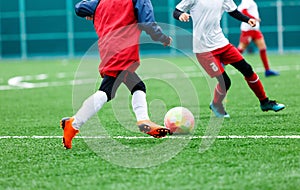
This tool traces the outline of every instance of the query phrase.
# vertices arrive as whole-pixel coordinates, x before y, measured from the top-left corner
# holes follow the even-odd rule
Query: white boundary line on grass
[[[242,136],[234,135],[230,135],[228,136],[170,136],[163,138],[166,139],[207,139],[211,138],[222,139],[300,139],[300,135],[293,135],[277,136],[257,135],[250,135]],[[103,139],[107,138],[118,139],[150,139],[154,137],[148,136],[150,137],[138,136],[112,136],[114,137],[108,136],[77,136],[74,138],[85,139]],[[0,136],[0,139],[55,139],[62,138],[62,136]]]

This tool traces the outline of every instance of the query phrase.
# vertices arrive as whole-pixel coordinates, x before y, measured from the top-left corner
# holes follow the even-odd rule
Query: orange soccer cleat
[[[143,120],[138,122],[137,123],[137,124],[141,132],[145,133],[152,136],[156,138],[160,138],[164,137],[168,134],[171,134],[170,130],[162,126],[160,126],[149,120]]]
[[[64,118],[60,120],[60,127],[64,130],[63,137],[63,144],[66,149],[71,149],[72,147],[72,140],[78,132],[80,131],[73,128],[72,123],[74,120],[74,118],[70,117],[72,118]]]

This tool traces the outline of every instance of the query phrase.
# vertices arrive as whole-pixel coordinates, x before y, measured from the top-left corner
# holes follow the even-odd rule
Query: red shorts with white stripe
[[[249,44],[252,40],[255,40],[263,38],[263,33],[262,35],[261,31],[257,30],[250,30],[248,31],[242,31],[240,37],[240,42],[245,44]]]
[[[238,62],[244,59],[240,52],[231,44],[229,44],[221,48],[219,48],[210,52],[200,53],[196,53],[196,56],[200,64],[204,69],[212,78],[221,75],[224,71],[223,63],[225,65]]]

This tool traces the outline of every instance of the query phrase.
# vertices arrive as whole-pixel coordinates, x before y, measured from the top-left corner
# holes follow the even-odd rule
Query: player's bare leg
[[[240,42],[238,46],[238,49],[240,53],[243,53],[247,48],[249,44],[249,43]]]

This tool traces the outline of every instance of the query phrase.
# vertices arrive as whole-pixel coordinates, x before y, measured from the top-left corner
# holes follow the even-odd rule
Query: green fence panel
[[[25,0],[10,0],[8,1],[0,0],[0,58],[12,58],[10,57],[25,58],[39,56],[63,56],[70,57],[83,55],[97,40],[92,23],[76,16],[74,12],[74,5],[80,0],[55,0],[47,1]],[[298,37],[300,32],[300,20],[294,18],[300,11],[300,0],[264,0],[262,1],[257,1],[259,7],[260,15],[262,19],[261,28],[264,34],[269,49],[274,50],[280,53],[291,50],[300,50],[300,38]],[[191,52],[192,44],[192,23],[182,23],[173,19],[172,14],[174,7],[181,0],[152,0],[153,5],[157,22],[171,24],[164,30],[174,38],[174,46],[180,49],[186,50]],[[223,30],[225,34],[234,45],[237,45],[240,33],[240,22],[235,20],[225,13],[222,22]],[[158,45],[144,44],[141,48],[142,53],[169,53],[173,51],[168,48],[164,48]],[[184,32],[174,29],[176,27],[184,28],[188,32]],[[149,38],[144,32],[141,41]],[[234,1],[239,4],[240,0]]]

